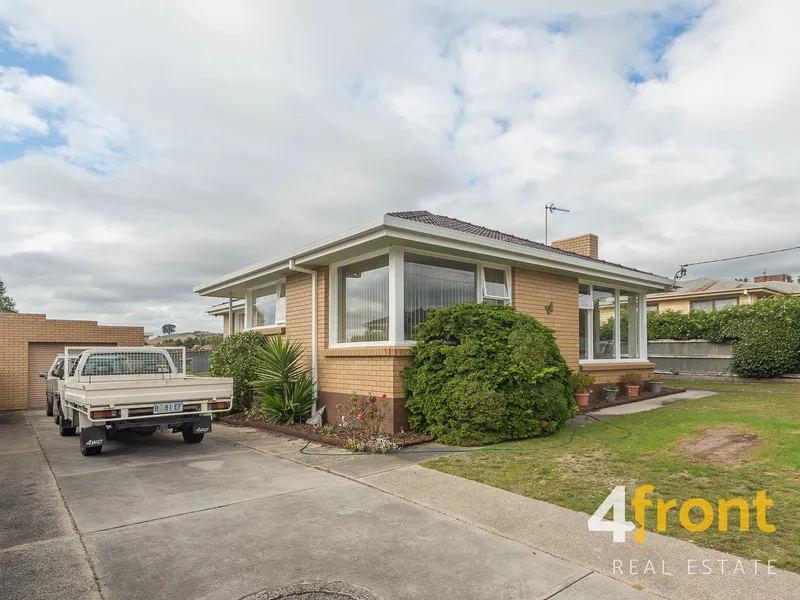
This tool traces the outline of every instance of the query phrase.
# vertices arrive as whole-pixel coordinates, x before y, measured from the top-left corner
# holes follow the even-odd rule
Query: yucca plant
[[[256,396],[262,405],[268,422],[279,425],[287,425],[299,421],[304,417],[310,416],[314,400],[314,383],[309,370],[302,359],[303,349],[301,344],[277,337],[269,337],[264,347],[257,350],[254,369],[258,379],[252,383]]]

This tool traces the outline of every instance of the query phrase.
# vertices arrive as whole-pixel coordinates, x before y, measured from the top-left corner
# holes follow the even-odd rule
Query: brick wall
[[[110,326],[100,326],[94,321],[54,320],[40,314],[22,314],[0,313],[0,410],[24,409],[27,405],[28,387],[28,344],[33,342],[70,343],[80,344],[89,343],[115,343],[122,346],[144,346],[144,329],[140,327]]]
[[[578,279],[575,278],[514,267],[512,274],[512,304],[520,312],[533,316],[543,324],[555,331],[556,341],[570,369],[577,370],[579,359],[579,319],[578,296]]]
[[[622,367],[618,364],[612,363],[600,363],[584,364],[580,366],[580,370],[591,374],[596,379],[595,392],[602,388],[601,384],[610,383],[619,383],[623,375],[628,372],[635,371],[639,372],[644,380],[648,380],[653,379],[655,364],[650,362],[644,362],[642,363],[629,363]]]
[[[552,242],[551,245],[556,248],[594,258],[598,258],[599,246],[598,236],[592,234],[586,234]]]

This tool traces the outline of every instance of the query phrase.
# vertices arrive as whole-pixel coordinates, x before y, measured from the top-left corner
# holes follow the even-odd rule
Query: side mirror
[[[39,375],[40,378],[46,379],[47,377],[47,373],[43,372],[40,372]]]

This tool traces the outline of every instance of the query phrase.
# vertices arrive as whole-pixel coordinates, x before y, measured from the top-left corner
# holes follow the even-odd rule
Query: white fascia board
[[[313,259],[313,253],[322,254],[327,252],[320,252],[326,248],[328,252],[337,250],[333,247],[351,241],[383,227],[384,223],[384,216],[342,233],[322,239],[274,258],[259,262],[229,273],[215,280],[194,287],[193,292],[202,295],[209,295],[233,285],[239,284],[253,278],[276,273],[289,268],[289,261],[294,258],[297,265]]]
[[[451,248],[466,252],[479,253],[508,262],[546,268],[569,273],[588,279],[603,279],[630,285],[643,290],[661,290],[672,284],[672,280],[668,278],[636,271],[612,265],[579,258],[494,239],[394,217],[386,217],[386,225],[393,229],[392,236],[414,241],[431,243],[431,237],[442,241],[437,243],[443,248]]]

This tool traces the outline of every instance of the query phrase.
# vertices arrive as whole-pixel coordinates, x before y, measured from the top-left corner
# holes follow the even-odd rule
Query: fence
[[[659,372],[668,372],[684,374],[724,374],[729,372],[733,353],[733,348],[731,344],[715,343],[704,340],[689,340],[685,341],[669,340],[653,340],[648,342],[648,359],[656,365],[655,370]]]
[[[211,351],[207,350],[192,350],[186,352],[187,364],[187,369],[191,371],[194,374],[208,373],[210,369],[210,357]]]

